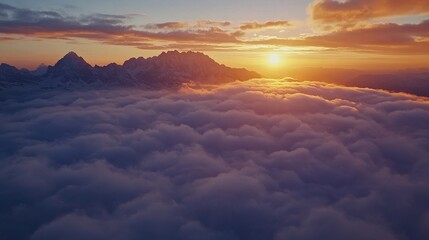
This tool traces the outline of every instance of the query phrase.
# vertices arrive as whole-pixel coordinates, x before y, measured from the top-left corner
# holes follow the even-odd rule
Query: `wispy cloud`
[[[429,20],[410,24],[387,23],[381,24],[369,23],[351,28],[342,28],[314,35],[292,38],[282,38],[275,36],[265,39],[253,39],[247,35],[247,31],[260,30],[270,28],[286,28],[294,25],[288,21],[248,22],[234,27],[230,21],[218,21],[204,20],[193,22],[171,22],[147,24],[142,28],[128,23],[129,15],[96,14],[79,16],[71,16],[53,11],[36,11],[18,8],[8,5],[2,4],[0,9],[0,33],[9,36],[18,35],[35,38],[70,39],[88,39],[108,44],[133,46],[148,49],[165,49],[173,46],[178,49],[188,49],[192,46],[199,46],[198,50],[227,50],[236,51],[250,46],[255,47],[280,47],[284,46],[317,47],[336,49],[347,49],[351,51],[372,52],[383,54],[427,54],[429,50]]]
[[[389,1],[383,0],[347,0],[343,1],[335,0],[316,0],[310,7],[311,16],[314,21],[321,23],[354,23],[363,20],[368,20],[376,18],[380,18],[400,16],[429,13],[429,1],[425,0],[406,0],[408,1],[394,0]]]
[[[144,26],[147,29],[153,29],[157,30],[158,29],[169,30],[184,29],[188,29],[192,28],[197,29],[201,28],[214,27],[227,27],[231,25],[232,23],[228,21],[219,21],[203,20],[199,20],[201,21],[193,22],[168,22],[162,23],[148,24]]]
[[[343,48],[351,50],[374,52],[386,54],[429,54],[429,20],[416,24],[396,24],[392,23],[386,24],[375,24],[360,28],[355,28],[351,30],[339,30],[326,34],[294,39],[283,39],[279,38],[266,40],[254,41],[249,42],[249,44],[270,44],[274,46],[308,46],[334,48]]]
[[[258,30],[270,28],[282,28],[289,27],[293,25],[290,21],[269,21],[265,22],[246,22],[239,26],[240,29],[244,31],[249,30]]]
[[[187,22],[164,22],[166,23],[149,24],[145,26],[145,28],[150,29],[182,29],[187,28],[191,25]]]
[[[140,43],[150,41],[198,42],[217,43],[222,43],[237,42],[236,37],[243,35],[237,31],[227,31],[217,27],[210,27],[202,29],[181,29],[188,25],[188,23],[173,22],[156,24],[152,25],[152,28],[159,29],[166,29],[170,31],[146,31],[137,29],[135,26],[126,24],[127,15],[118,15],[96,14],[85,16],[76,17],[72,16],[65,16],[58,12],[34,11],[26,9],[21,9],[3,4],[0,13],[0,33],[11,34],[18,34],[32,37],[51,38],[83,38],[95,40],[113,44],[134,43]],[[217,23],[205,21],[205,25]]]
[[[195,23],[194,26],[198,27],[213,26],[227,27],[232,25],[233,24],[229,21],[220,21],[204,20],[200,20]]]

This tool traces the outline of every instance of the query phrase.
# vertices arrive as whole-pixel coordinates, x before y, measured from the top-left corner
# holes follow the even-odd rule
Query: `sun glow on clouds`
[[[228,84],[205,91],[179,93],[164,91],[143,91],[128,89],[85,91],[31,91],[27,94],[1,94],[6,99],[0,107],[0,158],[0,216],[0,231],[5,239],[69,239],[71,231],[75,239],[138,239],[144,236],[150,239],[272,240],[293,239],[356,239],[428,239],[429,140],[429,103],[427,99],[375,90],[343,87],[321,83],[306,83],[283,80],[256,79],[251,81]]]
[[[345,1],[325,0],[313,2],[309,9],[311,21],[297,23],[292,19],[260,22],[194,20],[186,21],[149,22],[143,21],[137,26],[129,15],[112,15],[100,13],[70,15],[60,11],[44,11],[18,7],[6,4],[0,4],[0,15],[7,16],[0,23],[0,62],[14,63],[18,67],[36,67],[42,62],[52,64],[50,55],[59,50],[66,52],[72,49],[84,53],[88,47],[88,42],[100,50],[93,64],[102,65],[115,60],[119,63],[127,58],[142,56],[146,57],[167,50],[188,50],[218,53],[222,62],[229,62],[228,55],[233,53],[238,61],[232,62],[234,66],[250,68],[258,72],[267,69],[273,73],[273,66],[281,66],[274,55],[266,64],[264,59],[258,59],[255,64],[249,64],[248,53],[254,54],[253,57],[286,48],[292,49],[285,52],[288,56],[287,67],[311,67],[372,68],[381,64],[392,70],[396,70],[398,65],[402,68],[428,68],[427,58],[429,43],[425,29],[429,27],[429,21],[422,16],[406,23],[389,22],[385,17],[398,16],[429,12],[429,4],[424,0],[414,0],[407,2],[397,1],[393,3],[381,0],[368,1],[364,0]],[[123,58],[108,59],[105,55],[112,46],[119,49]],[[39,54],[45,59],[27,57],[28,53]],[[367,63],[377,57],[377,64]],[[131,48],[138,49],[136,53],[130,52]],[[56,51],[51,51],[54,42]],[[360,7],[369,5],[368,9]],[[356,54],[357,58],[349,57]],[[304,8],[302,14],[306,13]]]

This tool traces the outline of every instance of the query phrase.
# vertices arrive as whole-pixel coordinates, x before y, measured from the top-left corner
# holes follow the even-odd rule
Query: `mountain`
[[[366,74],[360,75],[352,79],[341,82],[343,85],[350,86],[361,87],[386,90],[394,92],[403,92],[410,93],[416,95],[422,96],[429,97],[429,70],[422,70],[420,71],[403,71],[394,73],[384,74]]]
[[[84,59],[73,52],[69,52],[52,67],[48,67],[46,74],[43,77],[50,80],[67,84],[79,83],[82,84],[90,84],[96,82],[98,79],[98,75],[94,74],[93,67],[84,60]]]
[[[199,83],[221,83],[260,77],[258,73],[242,69],[232,68],[219,64],[208,56],[197,52],[186,52],[171,51],[164,52],[158,56],[145,59],[142,57],[129,59],[122,65],[112,63],[106,66],[91,66],[81,57],[74,52],[70,52],[63,57],[53,66],[41,66],[34,71],[20,70],[12,66],[5,64],[0,65],[0,87],[4,88],[8,86],[31,85],[53,88],[55,87],[92,86],[104,87],[109,86],[122,87],[161,88],[178,88],[184,83],[194,82]]]
[[[15,86],[33,85],[36,84],[42,80],[37,76],[33,75],[31,72],[17,69],[17,68],[4,63],[3,62],[0,66],[0,88],[5,88]]]
[[[141,87],[145,85],[135,80],[132,76],[123,66],[113,63],[110,64],[102,67],[96,66],[92,69],[95,75],[100,82],[100,83],[104,85],[115,86],[139,86]]]
[[[197,52],[185,52],[171,51],[169,52],[164,52],[158,56],[146,59],[144,58],[133,58],[125,62],[123,66],[132,74],[135,79],[141,82],[145,82],[151,86],[171,84],[176,85],[192,81],[200,83],[218,83],[229,82],[237,80],[248,80],[248,79],[260,77],[260,75],[254,72],[249,71],[245,69],[238,69],[232,68],[219,64],[208,56]]]
[[[389,70],[362,70],[350,69],[328,68],[305,68],[294,72],[289,70],[288,74],[299,81],[316,81],[336,84],[351,87],[355,87],[377,89],[385,90],[393,92],[402,92],[420,96],[429,97],[429,69],[423,69]]]
[[[39,65],[38,68],[30,72],[32,73],[32,74],[36,76],[40,76],[44,75],[47,71],[49,66],[46,65],[42,63],[42,64]]]

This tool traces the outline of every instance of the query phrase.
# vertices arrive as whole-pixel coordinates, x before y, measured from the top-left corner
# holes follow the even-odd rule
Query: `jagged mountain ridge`
[[[125,62],[123,66],[132,74],[134,78],[141,81],[145,79],[149,79],[154,82],[160,82],[165,83],[169,82],[171,77],[177,81],[182,82],[186,82],[190,80],[201,83],[210,83],[227,82],[237,80],[246,80],[251,78],[260,77],[258,74],[242,69],[235,69],[219,64],[209,57],[201,53],[195,53],[191,52],[181,53],[177,51],[173,51],[171,52],[163,53],[156,57],[152,57],[147,59],[142,58],[134,59],[133,58]]]
[[[52,87],[67,86],[84,86],[88,85],[99,86],[130,86],[154,88],[178,88],[181,84],[190,82],[205,83],[220,83],[238,80],[246,80],[261,77],[257,73],[243,69],[231,68],[216,62],[208,56],[198,52],[185,52],[171,51],[164,52],[158,56],[147,58],[132,58],[126,61],[122,66],[114,63],[104,66],[91,66],[81,57],[74,52],[70,52],[63,57],[53,66],[48,66],[44,74],[36,71],[20,70],[14,67],[4,64],[0,65],[0,87],[27,85],[39,85]]]
[[[30,71],[26,70],[20,70],[13,66],[7,65],[9,64],[2,63],[0,66],[0,88],[3,88],[9,86],[20,86],[32,84],[37,84],[41,79],[37,76],[32,74]]]

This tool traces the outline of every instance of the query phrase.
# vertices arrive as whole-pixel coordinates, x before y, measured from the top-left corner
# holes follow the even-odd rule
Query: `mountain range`
[[[31,71],[24,69],[18,69],[3,62],[0,66],[0,88],[6,88],[16,86],[36,86],[45,88],[89,86],[138,87],[153,89],[168,88],[178,88],[184,83],[194,82],[212,84],[229,82],[239,80],[246,80],[261,77],[258,73],[241,68],[232,68],[218,63],[208,56],[198,52],[186,52],[170,51],[162,53],[158,56],[147,58],[142,57],[129,59],[122,65],[112,63],[106,66],[92,66],[74,52],[70,52],[63,57],[53,66],[49,66],[41,65],[38,69]]]
[[[218,63],[203,53],[188,51],[189,52],[168,51],[154,57],[146,58],[131,58],[120,65],[113,63],[103,66],[92,66],[74,52],[69,52],[53,66],[40,65],[36,70],[31,71],[14,67],[4,63],[0,64],[0,89],[26,89],[31,87],[46,89],[64,88],[69,89],[94,87],[98,88],[109,87],[134,87],[146,89],[179,89],[181,85],[186,83],[205,84],[214,84],[230,82],[238,80],[243,81],[261,77],[258,73],[241,68],[232,68]],[[326,69],[309,69],[305,71],[301,71],[301,75],[295,76],[291,74],[297,81],[318,81],[337,84],[352,87],[358,87],[380,89],[395,92],[402,92],[422,96],[429,97],[429,69],[391,72],[387,74],[379,74],[356,71],[334,69],[330,71]]]

